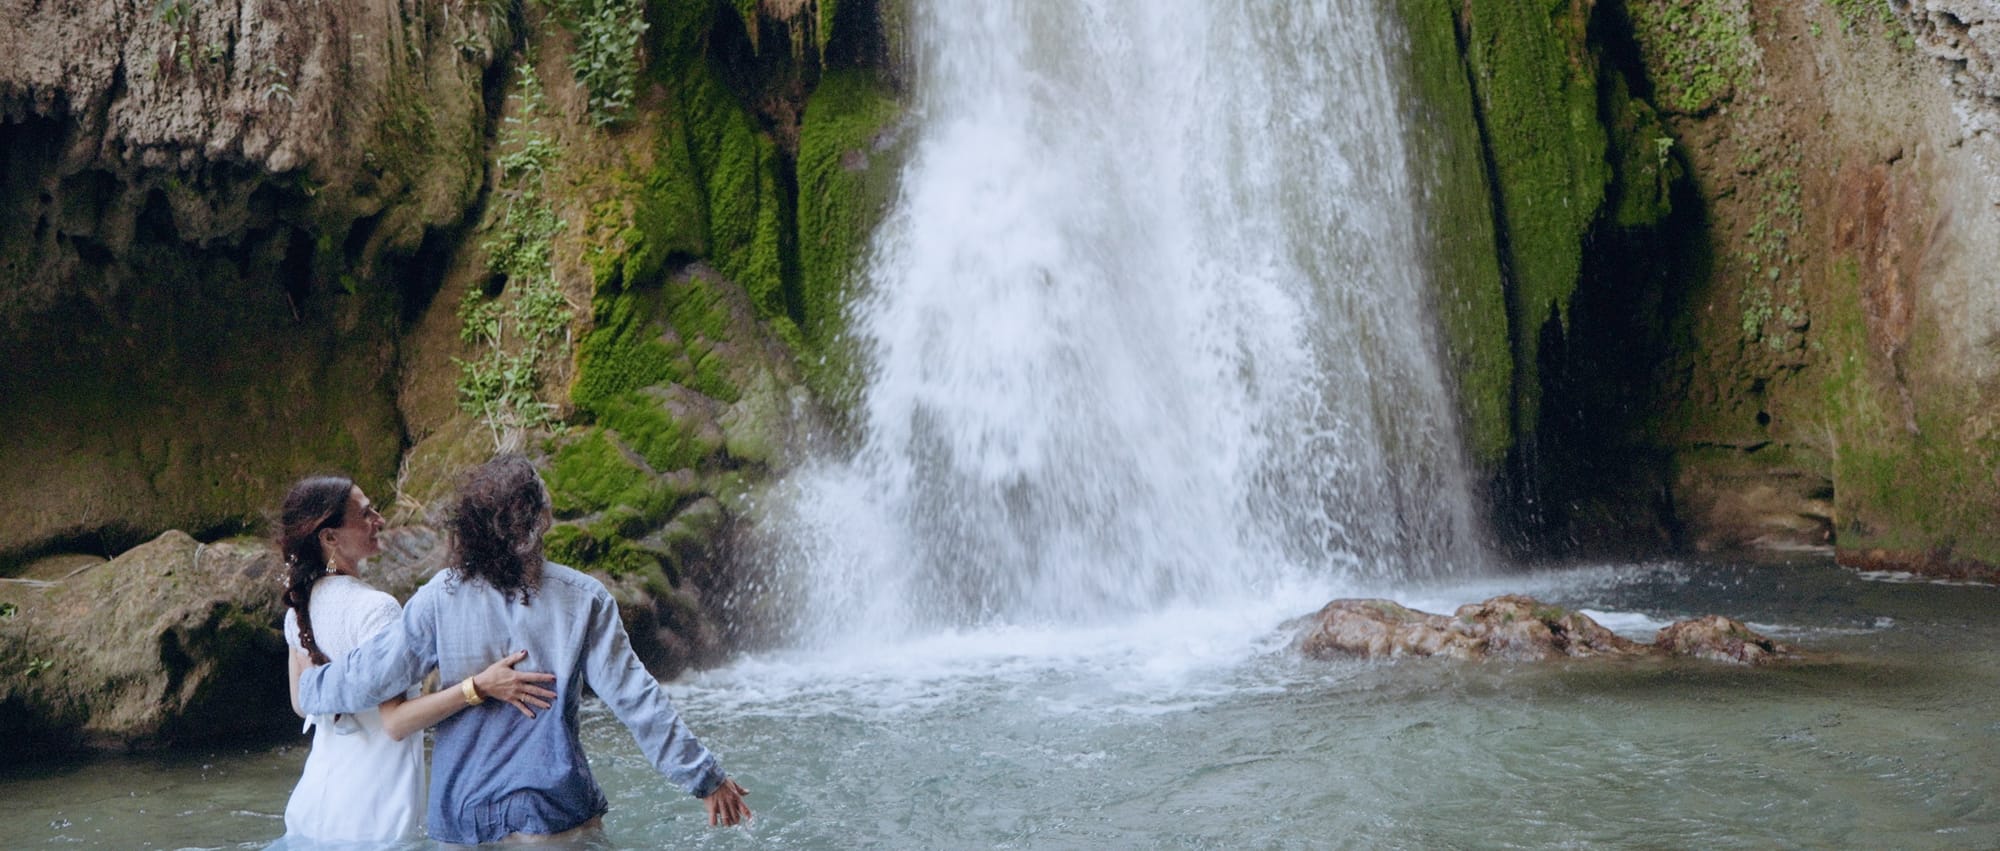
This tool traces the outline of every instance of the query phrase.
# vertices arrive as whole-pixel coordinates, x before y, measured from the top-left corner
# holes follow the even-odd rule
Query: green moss
[[[1402,0],[1401,9],[1411,46],[1411,73],[1417,99],[1415,143],[1424,164],[1418,173],[1434,176],[1433,205],[1430,209],[1434,294],[1467,428],[1466,440],[1475,463],[1490,470],[1497,468],[1513,444],[1513,425],[1510,417],[1514,367],[1510,345],[1507,308],[1493,223],[1493,201],[1466,64],[1459,50],[1451,0]],[[809,283],[813,265],[806,262]]]
[[[636,240],[632,258],[625,263],[624,280],[650,283],[659,276],[670,257],[700,257],[708,252],[706,204],[695,174],[685,135],[678,132],[662,133],[656,147],[654,168],[644,179],[632,223]]]
[[[1611,223],[1617,227],[1631,229],[1657,227],[1672,211],[1671,197],[1673,185],[1682,178],[1682,166],[1672,151],[1674,141],[1650,104],[1632,95],[1623,74],[1611,74],[1609,78],[1608,106],[1610,119],[1609,136],[1617,197],[1611,211]]]
[[[1994,486],[1992,472],[2000,462],[2000,436],[1989,433],[1966,440],[1961,429],[1977,412],[1977,392],[1957,387],[1914,387],[1900,392],[1895,368],[1870,347],[1867,324],[1860,302],[1860,274],[1854,259],[1844,258],[1834,264],[1835,298],[1819,315],[1815,328],[1830,356],[1821,385],[1827,429],[1835,448],[1832,462],[1837,543],[1845,549],[1881,548],[1908,553],[1941,552],[2000,565],[2000,533],[1990,519],[2000,512],[2000,494]],[[1924,350],[1935,345],[1931,332],[1920,327],[1907,344],[1904,355],[1913,364],[1937,358]]]
[[[748,291],[761,318],[791,314],[785,283],[783,248],[788,218],[777,188],[779,161],[774,143],[762,133],[732,92],[705,66],[696,66],[678,83],[688,151],[705,197],[709,257],[717,269]]]
[[[1463,8],[1467,55],[1497,189],[1507,269],[1511,271],[1509,302],[1516,374],[1515,431],[1528,434],[1539,419],[1539,378],[1536,368],[1541,327],[1548,320],[1564,322],[1580,270],[1584,235],[1598,215],[1611,175],[1606,156],[1608,141],[1598,114],[1597,63],[1586,44],[1590,6],[1543,0],[1471,0]]]
[[[703,394],[723,402],[736,402],[741,393],[728,376],[728,362],[717,354],[716,346],[731,341],[731,311],[724,294],[718,289],[720,283],[702,275],[690,275],[670,283],[666,289],[668,320],[684,342],[690,368],[685,384]]]
[[[835,23],[839,6],[838,0],[819,0],[817,8],[816,35],[820,52],[823,57],[828,44],[833,40]]]
[[[1759,62],[1752,34],[1751,4],[1742,0],[1695,0],[1691,2],[1671,2],[1667,0],[1635,0],[1626,5],[1647,67],[1653,72],[1661,104],[1684,114],[1703,114],[1731,96],[1752,78]]]
[[[545,551],[549,559],[581,570],[602,572],[613,577],[642,576],[661,570],[660,555],[635,542],[619,536],[613,529],[563,522],[553,527],[545,537]]]
[[[826,74],[810,97],[802,122],[797,169],[800,189],[798,222],[803,311],[798,325],[810,344],[822,345],[839,333],[842,309],[855,291],[854,283],[870,237],[893,198],[897,158],[876,150],[876,141],[902,111],[888,86],[868,71],[837,71]]]
[[[615,505],[646,505],[657,491],[652,485],[652,472],[627,456],[610,435],[599,429],[591,428],[556,451],[549,464],[546,479],[558,516],[570,517],[600,511]]]
[[[668,410],[658,392],[649,389],[610,398],[599,405],[599,423],[618,432],[628,445],[656,470],[668,471],[698,467],[718,455],[723,447],[719,435],[711,436]]]
[[[681,381],[692,371],[683,351],[664,336],[658,322],[662,297],[660,289],[650,288],[599,298],[597,321],[578,345],[577,377],[572,387],[572,400],[581,412],[594,413],[605,400],[651,385]]]

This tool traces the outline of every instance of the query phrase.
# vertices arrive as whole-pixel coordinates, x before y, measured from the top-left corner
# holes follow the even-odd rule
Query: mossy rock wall
[[[1567,322],[1570,299],[1578,284],[1586,234],[1598,218],[1612,174],[1607,158],[1607,133],[1599,115],[1598,58],[1587,38],[1594,4],[1569,0],[1473,0],[1459,7],[1459,25],[1476,107],[1492,169],[1502,256],[1507,275],[1508,315],[1513,332],[1516,434],[1530,434],[1537,427],[1542,391],[1538,370],[1543,326]]]
[[[1426,179],[1433,298],[1459,394],[1469,455],[1489,482],[1494,514],[1506,537],[1528,551],[1547,551],[1546,541],[1587,538],[1578,527],[1625,515],[1613,533],[1657,539],[1668,518],[1650,497],[1604,492],[1601,477],[1658,479],[1658,470],[1634,476],[1628,465],[1655,467],[1622,424],[1594,430],[1592,421],[1628,418],[1632,362],[1661,357],[1661,336],[1645,329],[1657,316],[1634,317],[1629,310],[1660,302],[1662,283],[1632,273],[1668,230],[1683,172],[1660,120],[1619,58],[1621,48],[1595,3],[1401,1],[1395,5],[1406,33],[1415,171]],[[1602,351],[1623,336],[1644,354]]]
[[[1687,260],[1701,271],[1673,320],[1681,336],[1654,433],[1675,458],[1675,491],[1688,544],[1699,547],[1833,545],[1844,562],[1963,576],[1998,576],[2000,487],[1994,411],[2000,410],[2000,362],[1983,343],[2000,331],[2000,300],[1990,282],[2000,256],[2000,222],[1990,207],[2000,182],[1991,135],[1978,132],[1991,99],[1955,58],[1966,44],[1957,34],[1930,45],[1936,19],[1896,4],[1837,3],[1797,7],[1725,2],[1676,3],[1623,3],[1677,150],[1691,165],[1704,220]],[[1994,15],[2000,8],[1982,2],[1959,11]]]
[[[1432,202],[1427,220],[1435,285],[1434,299],[1446,338],[1451,373],[1456,379],[1470,457],[1490,476],[1497,473],[1513,446],[1514,353],[1512,349],[1508,305],[1494,229],[1494,201],[1486,147],[1472,97],[1469,67],[1459,47],[1458,24],[1452,0],[1400,0],[1399,9],[1409,37],[1409,72],[1414,98],[1409,107],[1418,160],[1415,172],[1428,182]]]
[[[394,390],[401,324],[430,300],[441,261],[479,195],[486,126],[485,75],[509,27],[482,7],[461,13],[424,3],[385,17],[374,4],[340,2],[247,9],[237,2],[142,4],[64,0],[0,26],[0,194],[0,410],[0,571],[38,553],[68,549],[110,555],[174,526],[212,535],[255,525],[291,479],[315,470],[348,471],[377,493],[388,491],[404,441]]]
[[[568,77],[590,34],[560,10],[529,16],[524,58],[535,62],[540,94],[511,90],[502,112],[502,149],[537,145],[537,197],[564,225],[548,235],[549,272],[577,311],[569,363],[544,377],[543,396],[559,413],[547,427],[527,434],[529,450],[543,454],[558,521],[549,538],[550,557],[603,576],[619,596],[636,644],[657,674],[718,660],[730,639],[728,601],[748,568],[734,561],[734,549],[759,490],[784,468],[823,408],[806,387],[808,374],[842,381],[845,304],[897,164],[892,147],[879,141],[901,112],[884,70],[860,61],[880,54],[827,39],[818,17],[776,18],[763,8],[658,2],[644,7],[646,60],[636,71],[640,91],[631,109],[606,122],[580,76]],[[439,303],[513,298],[476,270],[487,259],[467,251]],[[424,479],[409,488],[444,495],[453,442],[421,443],[407,468]],[[836,31],[870,39],[870,4],[845,3]],[[460,341],[437,334],[430,361],[465,356]],[[491,209],[478,231],[488,239],[511,226]],[[467,433],[459,413],[433,428],[439,436]]]

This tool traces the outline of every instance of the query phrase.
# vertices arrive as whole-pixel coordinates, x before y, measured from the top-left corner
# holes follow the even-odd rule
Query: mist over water
[[[1266,597],[1279,589],[1471,572],[1485,560],[1426,299],[1416,203],[1378,9],[1350,0],[1238,3],[1099,0],[1095,2],[919,3],[914,24],[915,136],[895,207],[879,230],[850,325],[866,366],[852,448],[810,463],[778,488],[764,547],[777,555],[772,599],[789,600],[804,645],[1010,624],[1084,625],[1222,597]]]

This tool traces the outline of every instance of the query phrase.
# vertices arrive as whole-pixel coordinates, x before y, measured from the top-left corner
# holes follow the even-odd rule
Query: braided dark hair
[[[460,485],[458,500],[447,524],[452,533],[452,552],[448,563],[461,578],[483,580],[512,602],[517,592],[525,606],[540,583],[543,560],[543,536],[549,523],[547,491],[532,463],[522,455],[510,453],[498,456],[467,474]]]
[[[314,584],[328,572],[324,551],[316,537],[321,530],[342,526],[355,486],[351,479],[339,476],[316,476],[304,479],[295,484],[285,497],[279,520],[279,530],[275,544],[286,568],[284,603],[296,613],[300,641],[315,664],[325,664],[329,661],[318,645],[311,626],[309,603]]]

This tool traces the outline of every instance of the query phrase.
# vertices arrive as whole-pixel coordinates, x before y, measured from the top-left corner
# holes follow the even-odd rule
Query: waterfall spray
[[[805,465],[780,487],[766,529],[802,640],[1018,622],[1084,622],[1222,594],[1258,593],[1301,573],[1377,579],[1473,569],[1483,558],[1450,397],[1425,300],[1415,195],[1376,9],[1361,0],[1297,0],[1263,3],[996,0],[922,5],[914,25],[917,135],[895,208],[876,234],[864,292],[850,319],[866,368],[854,450]]]

